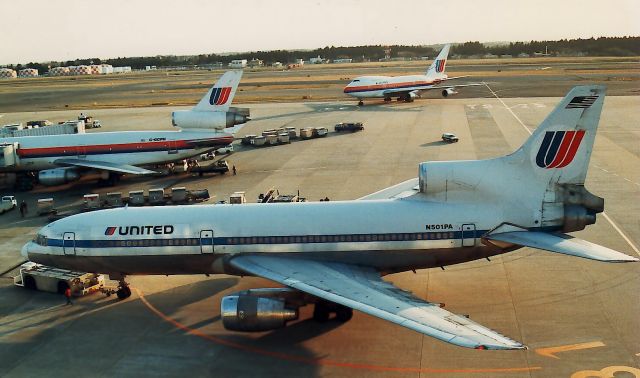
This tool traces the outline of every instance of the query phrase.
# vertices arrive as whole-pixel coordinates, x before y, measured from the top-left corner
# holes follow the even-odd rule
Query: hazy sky
[[[0,28],[0,64],[96,57],[105,58],[122,56],[179,55],[241,51],[347,46],[367,44],[427,44],[471,41],[518,41],[586,37],[640,35],[640,1],[636,0],[421,0],[233,0],[229,1],[197,0],[30,0],[25,3],[13,0],[0,0],[1,17]]]

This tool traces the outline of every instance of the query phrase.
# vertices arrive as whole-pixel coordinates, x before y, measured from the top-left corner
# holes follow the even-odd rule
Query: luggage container
[[[54,208],[54,199],[52,198],[43,198],[37,200],[37,215],[41,216],[43,215],[47,215],[54,214],[58,211]]]
[[[246,201],[245,192],[243,191],[239,192],[235,192],[232,194],[231,195],[229,201],[230,204],[242,204],[246,203]]]
[[[108,207],[119,207],[123,206],[122,192],[110,192],[106,194],[106,203]]]
[[[83,196],[84,209],[87,210],[92,210],[99,209],[100,207],[100,203],[99,194],[87,194]]]
[[[171,199],[172,203],[176,204],[177,203],[183,203],[187,202],[187,191],[185,187],[175,187],[171,189]]]
[[[266,138],[266,140],[265,144],[271,146],[278,144],[278,135],[268,135],[264,138]]]
[[[257,146],[264,146],[266,142],[266,137],[262,136],[256,136],[258,137],[253,138],[251,142],[252,145]]]
[[[129,205],[134,206],[144,206],[145,204],[144,190],[136,190],[134,191],[130,191],[129,194],[129,202],[128,200]]]
[[[288,133],[287,132],[283,132],[283,133],[278,134],[277,138],[279,143],[283,144],[287,144],[290,143],[290,137]]]
[[[313,137],[313,129],[311,128],[304,128],[300,129],[300,138],[303,139],[309,139]]]
[[[295,127],[286,127],[285,130],[289,135],[290,139],[294,139],[297,138],[297,134],[296,129]]]
[[[157,188],[153,189],[149,189],[149,197],[148,195],[149,204],[154,206],[159,205],[164,205],[165,203],[165,198],[164,189],[162,188]]]

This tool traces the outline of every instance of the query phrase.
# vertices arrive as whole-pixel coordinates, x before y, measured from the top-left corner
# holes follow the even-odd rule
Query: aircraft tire
[[[131,296],[131,291],[129,287],[121,287],[123,288],[119,288],[116,292],[117,297],[121,300],[123,300]]]

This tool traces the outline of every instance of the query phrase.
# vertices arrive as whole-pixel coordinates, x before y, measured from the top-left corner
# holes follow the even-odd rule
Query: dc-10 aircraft
[[[596,214],[604,210],[604,200],[586,191],[584,183],[605,95],[605,86],[575,86],[518,151],[507,156],[485,160],[424,162],[420,164],[418,177],[357,200],[315,203],[259,204],[111,209],[71,216],[42,227],[34,240],[23,247],[22,253],[35,263],[80,271],[105,273],[120,281],[119,298],[127,298],[131,292],[124,279],[126,275],[155,274],[212,274],[255,275],[283,284],[285,288],[252,289],[225,296],[221,304],[221,318],[226,329],[241,331],[263,331],[278,328],[297,318],[300,306],[314,302],[314,318],[324,322],[332,312],[341,322],[350,319],[355,309],[459,346],[480,349],[524,349],[524,345],[470,320],[401,290],[380,278],[384,274],[451,265],[498,255],[524,247],[533,247],[557,253],[610,262],[631,262],[639,259],[565,234],[583,229],[596,221]]]
[[[229,144],[234,140],[231,127],[247,122],[248,116],[229,108],[242,75],[242,71],[227,71],[193,109],[172,112],[172,123],[180,131],[140,131],[108,132],[64,135],[0,138],[0,145],[3,149],[0,155],[0,172],[10,172],[23,173],[22,179],[31,180],[24,172],[37,172],[38,181],[44,185],[58,185],[77,180],[81,175],[90,171],[98,171],[107,179],[113,180],[123,174],[144,175],[156,172],[140,167],[179,161]]]
[[[451,95],[457,94],[456,88],[460,87],[477,86],[485,85],[482,83],[473,83],[453,85],[439,85],[447,81],[466,77],[467,76],[449,77],[445,72],[447,59],[450,48],[450,44],[446,44],[427,70],[425,75],[408,75],[392,77],[390,76],[363,76],[357,77],[353,80],[344,88],[343,92],[348,95],[359,99],[359,106],[364,105],[363,98],[383,98],[386,103],[397,97],[398,101],[412,102],[416,97],[420,97],[421,92],[436,89],[442,89],[442,96],[447,97]]]

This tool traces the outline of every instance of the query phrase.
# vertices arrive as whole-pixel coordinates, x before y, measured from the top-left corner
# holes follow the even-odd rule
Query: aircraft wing
[[[139,175],[155,174],[157,172],[127,164],[117,164],[108,162],[87,160],[83,159],[66,158],[64,159],[59,159],[54,162],[55,164],[63,166],[74,166],[111,171],[121,173]]]
[[[481,349],[527,349],[523,345],[464,317],[442,309],[439,305],[422,300],[406,292],[381,279],[380,275],[372,268],[332,262],[325,262],[279,256],[251,255],[239,255],[230,260],[231,265],[242,271],[280,283],[323,299],[349,307],[453,344],[465,347]]]
[[[408,197],[409,196],[415,194],[419,191],[418,182],[418,178],[413,178],[408,180],[390,187],[381,190],[363,197],[359,198],[359,200],[368,200],[387,199]]]
[[[640,260],[638,259],[605,247],[564,234],[527,231],[512,231],[486,235],[484,238],[490,241],[494,241],[536,248],[558,253],[607,262],[635,262]]]

